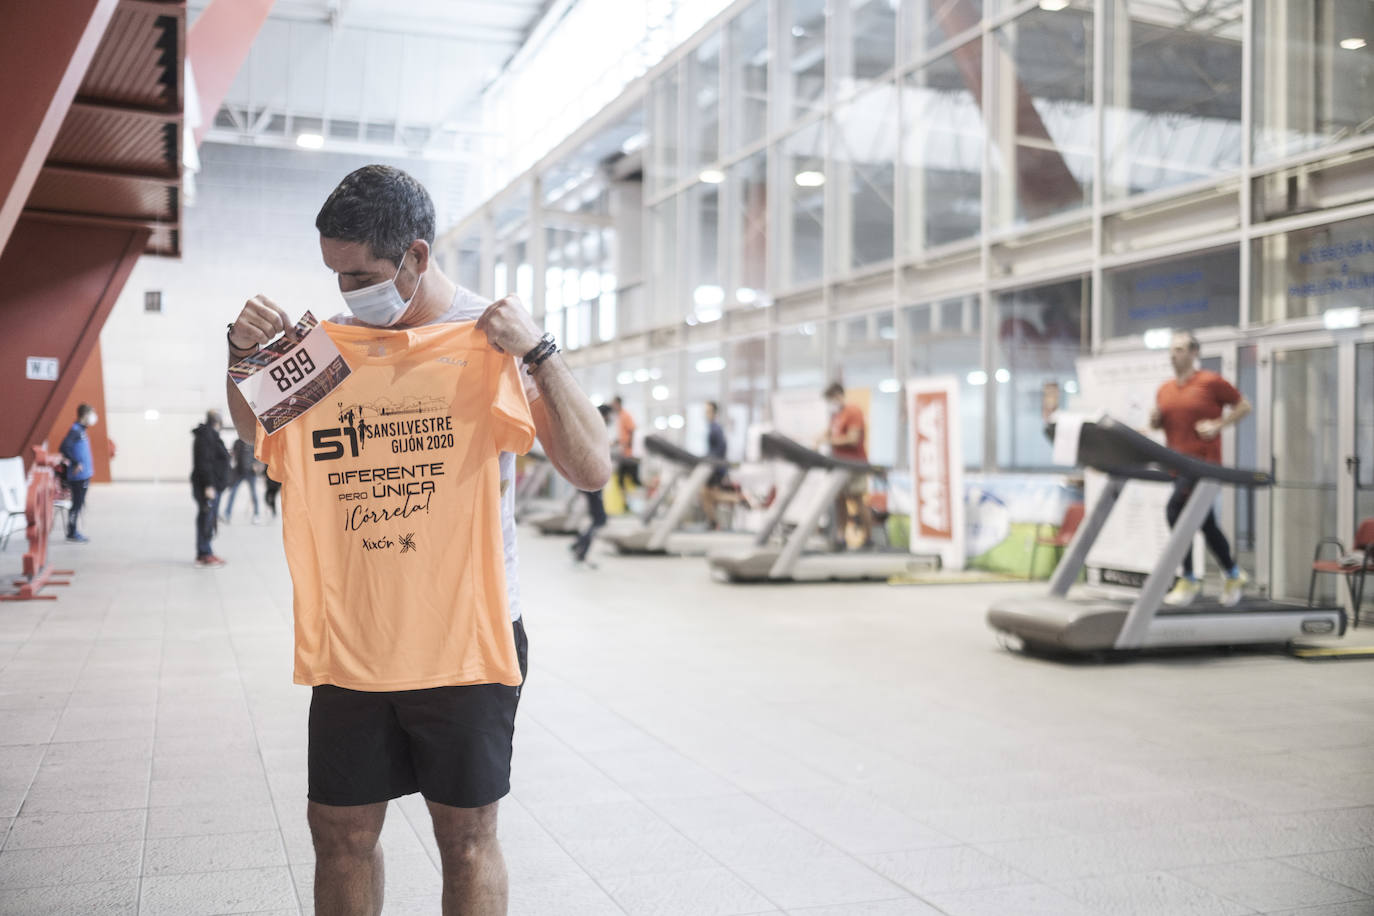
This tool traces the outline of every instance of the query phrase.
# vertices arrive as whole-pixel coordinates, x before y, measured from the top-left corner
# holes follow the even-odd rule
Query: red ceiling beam
[[[217,112],[247,57],[258,32],[270,13],[274,0],[212,0],[187,31],[187,56],[194,78],[200,113],[200,124],[195,128],[194,138],[198,147],[213,124]]]
[[[0,123],[6,126],[0,133],[0,250],[4,249],[114,12],[119,0],[46,0],[36,3],[7,4],[4,27],[0,32],[0,84],[9,88],[0,95]]]

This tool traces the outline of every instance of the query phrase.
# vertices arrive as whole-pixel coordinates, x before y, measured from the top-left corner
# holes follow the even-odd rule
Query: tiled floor
[[[710,582],[701,560],[604,559],[600,571],[573,571],[561,542],[526,535],[522,545],[532,672],[520,715],[513,796],[503,803],[501,828],[511,876],[512,913],[539,916],[795,913],[810,916],[963,916],[1301,913],[1305,916],[1374,915],[1374,667],[1367,663],[1316,664],[1260,655],[1204,656],[1104,665],[1060,665],[1005,654],[981,619],[988,600],[1017,586],[904,587],[870,586],[731,587]],[[290,588],[275,528],[225,527],[216,545],[231,565],[212,572],[191,567],[193,506],[185,485],[95,487],[89,509],[90,546],[56,548],[56,560],[79,571],[56,602],[0,604],[0,914],[311,914],[312,851],[304,818],[306,689],[291,685]],[[440,878],[423,803],[414,796],[394,805],[384,831],[389,914],[437,914]],[[6,574],[18,570],[19,542],[0,555]]]

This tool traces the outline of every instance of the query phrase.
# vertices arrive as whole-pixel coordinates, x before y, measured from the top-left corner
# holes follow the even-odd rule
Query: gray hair
[[[415,240],[422,239],[432,246],[434,241],[436,216],[432,199],[424,187],[412,176],[399,169],[383,165],[367,165],[347,175],[330,194],[318,214],[315,225],[322,237],[348,242],[366,242],[369,246],[373,257],[388,260],[397,265]]]

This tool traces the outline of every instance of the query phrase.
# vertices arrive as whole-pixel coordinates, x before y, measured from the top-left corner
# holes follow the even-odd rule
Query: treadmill
[[[518,521],[524,521],[532,517],[547,515],[565,508],[565,498],[543,496],[558,479],[551,462],[542,452],[531,450],[526,457],[531,461],[527,470],[517,484],[514,496],[515,508],[515,516]]]
[[[602,530],[597,537],[612,545],[621,554],[651,555],[655,554],[704,555],[716,548],[748,545],[753,539],[753,534],[727,531],[679,531],[679,527],[698,502],[698,496],[712,473],[719,468],[729,467],[726,462],[696,455],[655,434],[644,439],[645,450],[679,472],[672,479],[661,484],[658,493],[660,509],[668,499],[666,511],[648,513],[634,525]],[[671,483],[672,493],[667,492]]]
[[[707,557],[714,577],[727,582],[887,580],[895,575],[938,569],[939,558],[918,555],[903,551],[860,550],[856,551],[808,551],[819,532],[821,521],[853,479],[886,473],[883,467],[831,458],[777,433],[764,433],[761,440],[762,455],[791,464],[798,470],[786,494],[776,499],[762,530],[755,537],[753,543],[744,549],[714,551]],[[802,510],[802,519],[787,535],[780,547],[767,543],[807,479],[817,482]]]
[[[598,534],[599,537],[609,537],[622,531],[634,532],[651,526],[661,511],[668,495],[676,490],[680,481],[692,468],[695,457],[654,434],[645,438],[646,449],[664,460],[664,470],[655,493],[645,504],[638,516],[612,515]],[[574,488],[565,505],[559,510],[528,520],[545,535],[579,534],[590,521],[583,491]],[[685,463],[680,460],[679,452],[691,461]],[[709,464],[702,480],[710,471]]]
[[[1082,424],[1077,449],[1077,464],[1107,473],[1110,479],[1090,515],[1083,521],[1050,580],[1049,594],[1040,597],[1003,599],[991,607],[986,618],[993,629],[1020,639],[1027,650],[1066,653],[1094,653],[1170,647],[1282,644],[1301,637],[1344,635],[1348,623],[1343,607],[1311,606],[1300,602],[1247,597],[1231,608],[1201,596],[1186,608],[1162,604],[1181,561],[1224,485],[1266,488],[1273,479],[1263,472],[1223,467],[1175,452],[1120,422],[1106,417]],[[1181,476],[1197,482],[1160,559],[1134,599],[1068,594],[1126,483],[1131,479],[1170,482]]]

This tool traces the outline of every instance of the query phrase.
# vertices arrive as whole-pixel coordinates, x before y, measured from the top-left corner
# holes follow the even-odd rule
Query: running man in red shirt
[[[821,442],[830,445],[830,456],[841,460],[862,463],[868,463],[866,448],[866,422],[863,411],[859,406],[845,402],[843,385],[835,381],[825,390],[824,395],[830,416],[830,424]],[[854,503],[852,507],[856,512],[860,531],[855,533],[864,546],[868,545],[872,526],[872,515],[867,503],[867,478],[857,475],[836,500],[835,508],[836,520],[834,536],[836,547],[845,545],[851,510],[850,499]]]
[[[1237,423],[1252,412],[1252,406],[1236,388],[1216,373],[1198,368],[1199,342],[1190,332],[1180,331],[1173,335],[1170,353],[1175,379],[1164,383],[1157,392],[1157,405],[1151,416],[1151,428],[1164,430],[1167,445],[1176,451],[1216,464],[1222,464],[1220,432],[1226,427]],[[1218,525],[1214,513],[1210,509],[1202,528],[1208,547],[1217,559],[1225,576],[1221,604],[1234,607],[1240,601],[1247,578],[1235,563],[1228,541]],[[1166,605],[1187,606],[1201,592],[1201,583],[1194,575],[1191,546],[1183,560],[1183,575],[1165,599]],[[1178,477],[1166,511],[1170,526],[1176,523],[1192,493],[1194,481]]]

